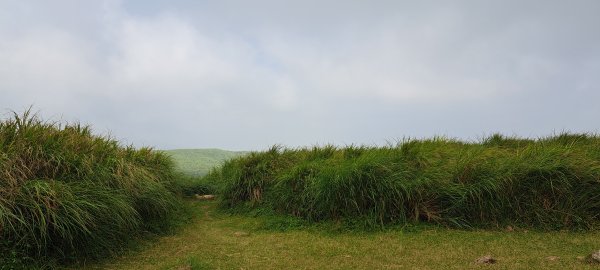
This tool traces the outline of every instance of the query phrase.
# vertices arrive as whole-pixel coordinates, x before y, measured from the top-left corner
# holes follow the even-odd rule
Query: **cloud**
[[[34,103],[43,113],[90,123],[102,131],[109,130],[117,137],[138,145],[155,145],[161,148],[188,147],[221,147],[233,149],[257,149],[276,143],[303,145],[319,142],[350,143],[379,143],[405,136],[431,136],[439,134],[469,138],[496,131],[529,135],[546,135],[554,130],[595,131],[599,129],[594,116],[600,113],[593,101],[599,99],[600,36],[596,2],[576,1],[572,3],[520,1],[434,3],[430,2],[378,1],[374,3],[359,1],[252,1],[191,2],[187,1],[99,1],[94,3],[67,1],[49,3],[30,1],[3,1],[0,9],[0,108],[18,110]]]
[[[0,43],[0,62],[4,64],[0,65],[0,79],[2,83],[3,94],[5,98],[27,100],[31,103],[40,103],[45,102],[52,103],[58,106],[75,105],[78,97],[84,95],[90,81],[95,82],[99,81],[97,71],[90,57],[87,44],[65,32],[52,28],[29,32],[15,38],[7,39]]]

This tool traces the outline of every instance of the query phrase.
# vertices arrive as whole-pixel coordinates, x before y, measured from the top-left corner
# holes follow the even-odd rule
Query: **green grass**
[[[260,209],[297,216],[311,222],[336,221],[353,227],[372,228],[397,224],[426,223],[458,228],[501,228],[509,225],[550,230],[567,229],[594,230],[600,223],[600,136],[584,134],[560,134],[555,136],[533,140],[494,135],[479,142],[465,142],[443,138],[423,140],[405,140],[396,145],[381,147],[350,146],[341,148],[330,146],[295,149],[276,147],[264,152],[253,152],[226,162],[220,170],[216,170],[204,178],[221,187],[223,206],[227,208]]]
[[[187,205],[192,209],[194,217],[190,224],[173,235],[146,242],[141,249],[129,253],[115,260],[101,264],[88,265],[83,269],[598,269],[593,265],[588,265],[577,258],[600,248],[600,233],[596,231],[581,233],[563,231],[545,232],[517,229],[511,232],[499,230],[457,230],[434,226],[414,226],[374,232],[348,231],[334,223],[273,230],[272,216],[229,215],[217,210],[217,202],[188,201]],[[475,265],[475,259],[488,254],[494,256],[499,262],[494,265]],[[547,260],[548,256],[558,256],[556,261]]]
[[[94,135],[88,126],[44,121],[27,111],[22,115],[15,114],[10,118],[0,121],[0,254],[0,268],[5,269],[55,266],[67,262],[105,257],[116,253],[134,236],[147,232],[159,232],[168,229],[171,217],[180,209],[180,201],[176,195],[179,190],[175,181],[175,172],[172,160],[166,155],[148,148],[136,149],[130,146],[123,146],[111,138]]]
[[[393,147],[319,147],[296,149],[273,148],[266,152],[239,154],[201,179],[198,168],[210,168],[230,157],[213,153],[211,161],[202,161],[201,155],[179,152],[180,156],[146,148],[138,149],[121,145],[111,138],[94,135],[88,126],[46,122],[26,113],[0,121],[0,269],[67,267],[75,269],[474,269],[598,269],[578,258],[600,248],[600,139],[597,135],[565,134],[535,140],[492,136],[479,142],[463,142],[441,138],[426,140],[407,140]],[[221,200],[215,202],[181,201],[177,195],[216,193]],[[492,254],[499,262],[494,265],[475,265],[475,258]],[[170,155],[180,164],[178,168],[186,177],[179,175]],[[160,237],[159,232],[172,232]],[[517,229],[504,230],[509,225]]]
[[[333,147],[294,150],[275,148],[263,153],[253,153],[226,162],[224,166],[201,179],[193,178],[187,183],[191,189],[210,185],[224,201],[211,202],[185,201],[193,216],[191,222],[171,235],[146,241],[118,259],[90,265],[77,265],[73,268],[96,269],[588,269],[598,269],[580,259],[600,247],[600,234],[594,225],[597,212],[587,213],[592,219],[576,228],[589,230],[545,230],[572,227],[543,220],[546,226],[510,219],[506,222],[495,221],[485,224],[485,229],[471,229],[434,219],[409,219],[394,222],[368,212],[374,209],[356,207],[370,204],[347,203],[366,195],[366,200],[389,195],[394,182],[382,182],[391,186],[377,186],[396,168],[412,169],[433,177],[444,170],[450,170],[445,175],[459,178],[464,186],[478,182],[479,177],[496,173],[495,169],[506,170],[504,176],[515,181],[509,171],[534,182],[514,191],[514,202],[532,202],[527,207],[535,206],[536,201],[531,191],[544,191],[544,181],[550,181],[559,188],[566,189],[552,172],[556,170],[588,185],[595,192],[598,150],[596,137],[570,135],[543,139],[536,141],[493,136],[480,143],[469,144],[438,139],[429,141],[408,142],[407,146],[381,148],[351,147],[340,149]],[[428,198],[427,192],[439,193],[440,187],[428,184],[427,189],[413,189],[408,199]],[[310,201],[311,197],[304,188],[331,199],[324,209]],[[482,201],[507,195],[503,192],[492,197],[481,196],[480,205],[466,207],[503,206],[504,202]],[[475,259],[490,254],[499,261],[494,265],[476,265]],[[315,212],[325,210],[324,218],[312,218],[297,209]],[[321,178],[321,183],[310,179],[324,172],[328,178]],[[591,207],[597,207],[597,197],[590,198]],[[498,167],[507,158],[513,162]],[[365,188],[372,193],[362,192],[355,187]],[[377,177],[360,178],[378,172]],[[335,212],[337,216],[327,216],[327,211]],[[390,162],[400,160],[404,166]],[[510,224],[515,230],[506,230]],[[550,261],[551,255],[559,258]],[[553,201],[549,206],[558,207]],[[548,196],[538,192],[536,196]]]
[[[226,160],[240,156],[247,152],[235,151],[229,151],[217,149],[178,149],[174,150],[162,150],[175,160],[177,170],[191,176],[202,176],[208,174],[210,170],[221,165]]]

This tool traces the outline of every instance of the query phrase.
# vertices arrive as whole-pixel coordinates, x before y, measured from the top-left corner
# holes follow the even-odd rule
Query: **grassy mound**
[[[104,256],[141,231],[154,231],[163,229],[164,221],[175,209],[178,201],[175,195],[174,166],[168,156],[147,148],[137,149],[121,146],[116,140],[93,135],[88,126],[44,122],[35,116],[25,113],[0,122],[0,254],[0,265],[20,264],[27,260],[37,260],[41,258],[59,261],[63,260]]]
[[[331,220],[368,227],[415,222],[427,222],[456,227],[491,227],[511,225],[548,229],[578,228],[591,229],[598,226],[600,219],[600,138],[594,135],[576,134],[563,134],[535,140],[512,138],[495,135],[474,144],[441,138],[426,140],[407,140],[395,146],[383,147],[358,147],[352,146],[341,148],[330,146],[299,149],[283,149],[276,146],[265,152],[255,153],[226,162],[222,168],[207,175],[206,179],[221,184],[223,201],[226,207],[251,207],[298,216],[310,221]]]

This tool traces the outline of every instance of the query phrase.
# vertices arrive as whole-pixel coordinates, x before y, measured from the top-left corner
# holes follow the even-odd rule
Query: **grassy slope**
[[[569,232],[481,231],[470,231],[425,227],[419,230],[407,231],[400,230],[371,233],[332,233],[312,228],[279,232],[260,229],[269,221],[267,217],[230,216],[216,212],[216,203],[188,201],[195,214],[192,223],[175,235],[161,238],[154,242],[147,242],[143,250],[128,254],[108,264],[88,266],[88,269],[294,269],[599,269],[595,266],[585,264],[576,258],[600,248],[600,232],[576,233]],[[475,258],[491,253],[499,262],[494,265],[475,265]],[[557,261],[548,261],[547,256],[559,256]],[[248,233],[248,236],[235,236],[239,231]]]
[[[164,152],[172,156],[176,163],[178,170],[192,176],[201,176],[207,174],[210,170],[210,169],[220,165],[226,160],[242,155],[245,152],[230,151],[215,149],[176,149],[174,150],[164,150]]]

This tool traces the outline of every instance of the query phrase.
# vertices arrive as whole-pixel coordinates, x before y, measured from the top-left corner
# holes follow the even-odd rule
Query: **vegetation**
[[[334,221],[365,228],[383,227],[387,225],[422,222],[460,228],[517,226],[544,229],[596,229],[600,220],[600,136],[584,134],[561,134],[556,136],[534,140],[505,137],[496,134],[479,142],[464,142],[442,138],[423,140],[405,140],[394,146],[380,147],[351,146],[340,148],[330,146],[296,149],[287,149],[276,146],[265,152],[255,152],[226,162],[220,170],[214,171],[205,178],[221,185],[223,204],[226,208],[253,208],[296,216],[309,221]]]
[[[176,150],[164,150],[163,152],[171,156],[175,162],[177,170],[189,176],[203,176],[209,173],[210,170],[221,165],[226,160],[240,156],[247,152],[235,151],[229,151],[217,149],[178,149]]]
[[[142,269],[236,269],[329,268],[350,269],[433,268],[454,269],[479,268],[473,263],[477,257],[492,253],[501,268],[587,269],[593,267],[578,258],[598,249],[600,217],[600,136],[584,134],[565,134],[533,140],[494,135],[479,142],[464,142],[440,138],[425,140],[405,140],[397,145],[384,147],[349,146],[340,148],[332,146],[294,149],[274,147],[265,152],[239,153],[200,179],[189,164],[202,163],[207,168],[220,162],[207,162],[198,154],[181,155],[122,145],[110,138],[94,135],[88,126],[47,122],[28,112],[0,121],[0,269],[37,268],[52,267]],[[179,228],[175,235],[143,240],[134,237],[149,232],[162,232],[184,218],[190,218],[188,226]],[[218,193],[219,202],[180,201],[179,195]],[[131,239],[136,239],[134,249],[127,249],[124,256],[90,264],[91,260],[130,248]],[[549,231],[545,229],[582,229],[588,232]],[[453,228],[503,228],[490,230],[457,230]],[[179,154],[207,151],[175,150]],[[181,176],[172,160],[172,156],[180,164]],[[218,203],[229,211],[216,212]],[[214,154],[212,161],[228,158]]]
[[[215,149],[180,149],[176,150],[162,150],[174,160],[176,170],[180,175],[176,179],[176,184],[179,188],[184,196],[191,197],[197,194],[215,194],[218,190],[217,184],[206,178],[200,177],[206,175],[209,171],[218,167],[227,160],[232,158],[242,156],[245,152],[238,152]]]
[[[230,215],[217,210],[217,202],[187,201],[195,218],[175,235],[146,242],[141,249],[130,252],[114,260],[100,264],[88,265],[86,269],[247,269],[599,269],[596,265],[587,264],[581,259],[598,248],[600,241],[600,232],[545,232],[517,229],[511,232],[500,230],[475,230],[471,231],[448,229],[437,226],[410,226],[375,232],[355,231],[346,231],[344,227],[331,222],[297,226],[293,218],[283,219],[277,216]],[[490,254],[499,261],[494,265],[475,265],[475,259]],[[274,220],[279,220],[278,225],[274,224]]]
[[[211,194],[213,195],[218,192],[218,185],[215,183],[205,178],[186,175],[179,175],[176,179],[176,184],[181,194],[186,197],[193,197],[196,195],[204,195]]]
[[[169,217],[177,209],[180,202],[176,197],[177,187],[175,183],[174,165],[167,155],[148,148],[135,149],[130,146],[125,148],[111,138],[93,135],[89,127],[78,124],[66,124],[43,121],[28,112],[22,115],[15,115],[0,122],[0,254],[0,268],[32,267],[34,263],[41,267],[50,262],[55,263],[105,256],[124,244],[133,235],[146,231],[157,232],[167,228]]]

